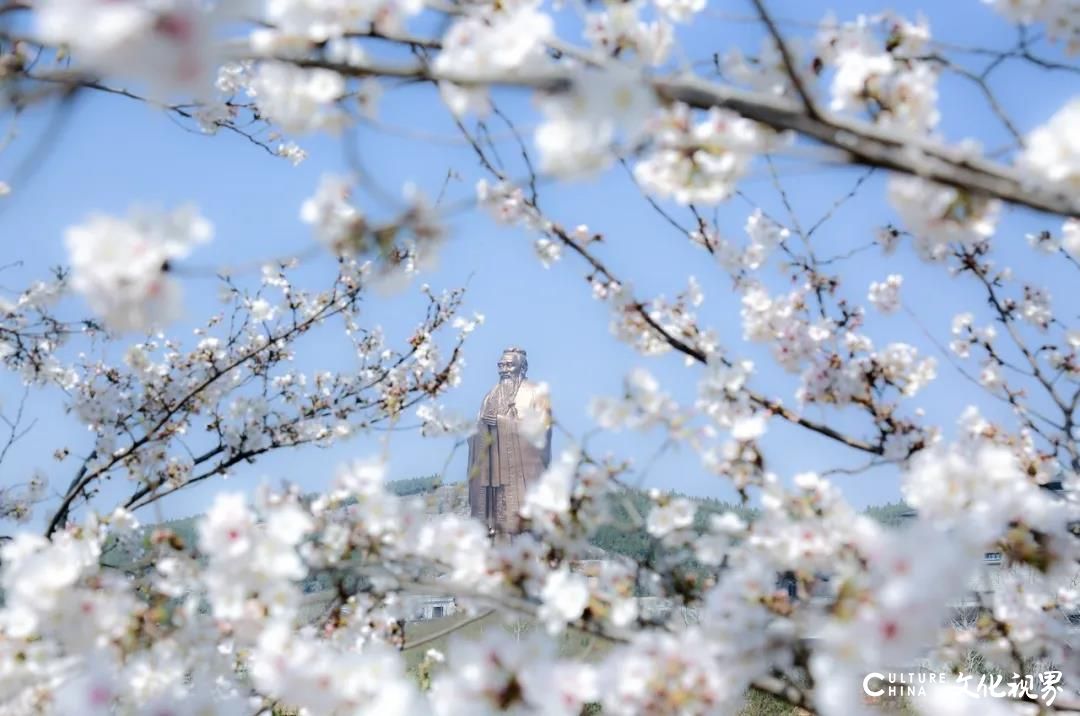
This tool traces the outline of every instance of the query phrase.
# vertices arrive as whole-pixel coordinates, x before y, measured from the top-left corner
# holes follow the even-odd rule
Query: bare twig
[[[820,114],[810,93],[806,87],[798,71],[792,53],[773,19],[767,10],[762,0],[752,0],[755,7],[762,21],[776,44],[786,71],[792,83],[804,106],[806,113],[811,117],[817,118]]]

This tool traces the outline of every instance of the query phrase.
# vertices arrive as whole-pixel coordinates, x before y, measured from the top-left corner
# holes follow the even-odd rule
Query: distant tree
[[[910,515],[912,509],[901,500],[881,505],[867,507],[864,511],[864,514],[886,526],[894,527],[899,526],[904,523],[905,515]]]
[[[429,476],[412,478],[391,481],[387,483],[387,490],[393,494],[401,497],[426,493],[433,490],[442,484],[442,478],[438,474]]]

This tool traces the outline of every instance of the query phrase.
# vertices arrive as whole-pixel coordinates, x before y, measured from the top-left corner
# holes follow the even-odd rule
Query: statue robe
[[[545,393],[527,382],[519,388],[517,402],[539,412],[547,424],[544,444],[538,447],[521,432],[521,421],[513,415],[496,415],[494,426],[488,424],[480,417],[477,432],[469,440],[469,499],[471,515],[483,522],[497,534],[513,534],[520,531],[518,512],[523,504],[527,490],[547,467],[550,462],[550,414]]]

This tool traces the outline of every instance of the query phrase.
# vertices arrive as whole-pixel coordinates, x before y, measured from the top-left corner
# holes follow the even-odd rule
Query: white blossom
[[[301,207],[300,216],[302,221],[313,226],[317,239],[337,254],[350,251],[359,239],[358,233],[366,227],[363,216],[349,200],[351,193],[351,183],[345,178],[326,174],[321,180],[315,195],[305,201]]]
[[[247,555],[252,548],[255,526],[255,517],[247,508],[245,496],[237,493],[218,495],[212,509],[208,512],[205,520],[200,523],[200,543],[207,552],[219,557],[238,558]]]
[[[890,343],[879,353],[878,362],[886,380],[899,387],[907,395],[913,395],[936,377],[936,361],[932,358],[925,358],[918,361],[918,350],[912,346],[902,343]]]
[[[1026,146],[1018,161],[1021,167],[1047,182],[1061,187],[1067,191],[1076,191],[1080,186],[1080,140],[1075,129],[1080,119],[1080,99],[1072,99],[1045,124],[1036,129],[1027,137]],[[1076,26],[1080,33],[1080,20]]]
[[[38,34],[46,43],[67,46],[89,72],[123,76],[149,83],[162,98],[176,90],[191,92],[200,97],[208,95],[216,67],[213,39],[214,25],[211,11],[191,0],[162,0],[158,2],[132,2],[112,3],[99,0],[46,0],[35,5]]]
[[[423,435],[465,435],[474,429],[473,421],[467,419],[461,416],[450,413],[442,406],[437,406],[426,403],[417,407],[415,415],[421,422],[421,431]]]
[[[1000,205],[998,201],[961,192],[955,188],[933,183],[919,178],[898,176],[890,179],[888,190],[890,202],[914,237],[916,249],[922,258],[933,261],[941,260],[948,254],[950,244],[956,243],[965,246],[974,246],[989,239],[994,234]]]
[[[939,115],[937,108],[937,68],[931,63],[917,58],[922,47],[929,38],[929,29],[924,20],[914,24],[900,18],[860,16],[855,21],[838,25],[833,20],[823,23],[818,39],[820,57],[835,67],[831,89],[832,99],[830,107],[834,111],[850,111],[865,110],[871,112],[875,121],[881,125],[906,131],[923,132],[930,130],[938,123]],[[885,20],[890,20],[890,33],[881,32]],[[878,36],[887,34],[887,42]]]
[[[993,6],[995,10],[1015,22],[1023,24],[1042,23],[1047,34],[1053,41],[1062,40],[1066,45],[1066,50],[1072,54],[1080,50],[1080,21],[1075,4],[1072,0],[983,0],[983,2]]]
[[[646,528],[649,534],[658,537],[664,537],[677,530],[684,529],[691,526],[697,509],[690,500],[680,497],[670,498],[666,503],[655,506],[649,512],[646,523]]]
[[[1041,231],[1027,234],[1025,237],[1031,247],[1038,249],[1046,253],[1054,254],[1061,248],[1061,241],[1049,231]]]
[[[701,123],[694,124],[689,108],[677,103],[655,121],[653,148],[634,168],[635,177],[645,189],[662,197],[671,197],[681,204],[696,202],[713,203],[724,200],[734,191],[735,184],[747,171],[755,153],[765,148],[762,131],[757,124],[729,111],[713,108]]]
[[[276,151],[277,155],[289,160],[295,166],[301,164],[308,156],[306,151],[294,142],[279,144]]]
[[[1074,219],[1067,219],[1062,226],[1062,247],[1074,258],[1080,260],[1080,220]]]
[[[1023,289],[1023,299],[1020,304],[1020,314],[1023,319],[1043,330],[1047,329],[1053,317],[1049,294],[1043,289],[1037,286],[1025,285]]]
[[[526,516],[538,516],[546,512],[562,514],[569,509],[576,467],[579,457],[575,451],[567,449],[541,475],[536,483],[528,491],[523,511]]]
[[[178,317],[182,311],[180,286],[169,274],[170,263],[186,256],[194,245],[208,241],[212,234],[211,225],[190,206],[169,213],[135,210],[125,219],[102,215],[91,216],[86,223],[67,229],[65,239],[73,270],[72,286],[84,295],[94,312],[101,316],[109,327],[119,331],[143,330],[162,325]]]
[[[758,413],[751,416],[737,418],[732,427],[731,434],[733,439],[740,441],[754,440],[760,437],[765,433],[767,421],[764,413]]]
[[[508,4],[502,11],[466,13],[452,23],[443,37],[443,48],[433,65],[440,73],[467,78],[486,78],[521,69],[543,59],[543,44],[553,33],[552,18],[531,2]]]
[[[763,214],[760,209],[757,209],[748,217],[744,228],[750,240],[750,244],[743,253],[741,258],[740,263],[750,270],[755,270],[761,267],[774,249],[788,239],[790,235],[790,230],[782,226]]]
[[[705,9],[707,3],[706,0],[654,0],[657,7],[669,17],[673,20],[680,22],[687,22],[696,14]]]
[[[1004,529],[1010,516],[1022,509],[1025,501],[1033,494],[1034,486],[1021,475],[1014,455],[1008,450],[1000,447],[975,445],[936,449],[916,458],[904,482],[905,501],[919,511],[922,519],[935,520],[968,532],[975,543],[991,538]],[[958,533],[958,538],[966,535]]]
[[[778,96],[794,94],[792,82],[778,47],[773,38],[765,38],[756,57],[747,57],[738,47],[728,51],[723,58],[723,67],[725,75],[740,83],[759,91]],[[796,56],[795,64],[798,69],[801,65],[797,40],[789,38],[787,43],[788,51]],[[810,85],[811,81],[805,72],[800,72],[805,85]]]
[[[522,221],[533,223],[536,211],[527,203],[523,190],[519,187],[513,186],[505,182],[499,182],[493,185],[486,180],[482,179],[477,182],[476,189],[477,198],[479,205],[486,209],[498,222],[506,224],[515,224]]]
[[[614,649],[600,667],[597,679],[603,712],[623,716],[648,712],[669,713],[707,713],[712,711],[725,712],[740,708],[745,685],[713,664],[713,643],[695,627],[674,633],[649,633],[640,635],[632,644]]]
[[[286,131],[301,133],[320,130],[335,131],[343,127],[346,121],[346,114],[337,103],[344,96],[346,89],[344,78],[336,72],[320,68],[305,69],[283,62],[262,62],[258,67],[250,85],[250,91],[262,113]]]
[[[359,460],[355,460],[342,467],[338,472],[335,481],[335,488],[346,495],[353,495],[367,497],[373,497],[380,494],[386,475],[386,464],[381,458],[366,458]]]
[[[286,38],[297,37],[315,43],[340,38],[348,31],[360,28],[372,23],[381,31],[391,33],[400,32],[406,19],[420,12],[422,4],[411,0],[370,0],[360,3],[350,3],[339,0],[273,0],[266,3],[265,18]]]
[[[582,73],[569,91],[555,93],[542,99],[540,108],[546,120],[537,127],[535,141],[540,154],[541,170],[565,177],[589,174],[606,167],[613,160],[616,142],[621,141],[631,145],[639,139],[657,106],[655,92],[635,73],[625,69]]]
[[[47,625],[70,597],[72,588],[83,574],[95,567],[100,548],[92,539],[81,539],[64,534],[52,543],[28,533],[20,533],[2,549],[3,569],[0,578],[5,594],[5,606],[0,620],[6,632],[16,638],[26,637]]]
[[[540,596],[544,603],[539,615],[542,620],[546,622],[549,632],[556,633],[562,631],[567,623],[577,620],[585,610],[589,599],[589,589],[584,578],[565,569],[549,573]]]
[[[662,19],[648,23],[639,18],[644,2],[636,1],[609,5],[601,12],[591,12],[586,15],[584,34],[589,41],[608,54],[622,54],[632,49],[641,61],[649,65],[661,65],[669,54],[674,42],[674,32],[670,23]]]
[[[430,700],[436,716],[450,716],[507,711],[571,716],[580,712],[583,703],[594,698],[595,688],[592,683],[590,666],[575,664],[561,664],[554,658],[554,644],[545,636],[534,634],[521,641],[514,641],[502,630],[490,629],[478,640],[457,639],[451,641],[446,661],[459,667],[443,671],[433,682]]]
[[[544,268],[549,268],[561,258],[562,246],[558,241],[547,238],[539,238],[534,243],[534,249],[537,256]]]
[[[899,291],[903,281],[903,277],[896,274],[891,274],[882,282],[872,282],[869,289],[868,300],[882,313],[893,313],[897,311],[901,304]]]

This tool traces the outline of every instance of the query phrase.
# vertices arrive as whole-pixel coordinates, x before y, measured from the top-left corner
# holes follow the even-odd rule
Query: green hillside
[[[613,521],[599,528],[590,540],[591,544],[604,552],[623,555],[637,561],[645,561],[663,556],[658,541],[647,533],[641,519],[648,513],[652,501],[644,490],[625,489],[614,494],[609,509]],[[106,545],[103,564],[127,571],[137,571],[146,565],[138,565],[140,550],[158,530],[168,530],[171,539],[187,548],[192,548],[197,542],[197,515],[143,527],[138,539],[124,543],[113,540]],[[711,515],[732,511],[749,523],[759,515],[756,509],[711,498],[689,497],[698,507],[694,527],[699,531],[704,531]],[[402,497],[434,494],[443,484],[438,476],[433,475],[387,482],[388,491]],[[863,513],[891,528],[900,524],[904,513],[910,509],[901,500],[883,505],[868,507]],[[672,497],[687,497],[673,492]]]

